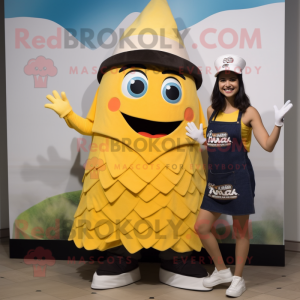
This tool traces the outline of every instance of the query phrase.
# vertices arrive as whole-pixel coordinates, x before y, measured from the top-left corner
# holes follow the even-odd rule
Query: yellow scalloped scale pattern
[[[197,145],[191,145],[181,146],[164,154],[149,164],[136,152],[119,142],[99,135],[93,135],[93,148],[92,146],[83,180],[83,188],[79,204],[75,214],[72,228],[68,241],[73,240],[77,247],[89,250],[97,249],[103,251],[123,244],[130,253],[134,253],[143,248],[154,248],[160,251],[164,251],[170,248],[180,253],[193,250],[200,251],[202,246],[201,242],[194,230],[194,225],[199,211],[206,185],[206,179],[201,154]]]

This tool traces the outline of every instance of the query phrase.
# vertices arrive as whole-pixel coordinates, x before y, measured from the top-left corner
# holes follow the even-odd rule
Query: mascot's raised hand
[[[275,115],[275,125],[279,127],[282,127],[284,123],[284,117],[287,112],[293,107],[293,105],[290,100],[288,100],[281,109],[278,109],[276,105],[274,105]]]
[[[66,96],[65,92],[62,92],[60,97],[59,93],[55,90],[51,93],[53,93],[53,97],[52,95],[47,95],[46,97],[50,102],[51,100],[52,104],[45,104],[45,108],[49,108],[55,111],[59,116],[61,118],[65,117],[68,114],[72,111],[72,108]]]
[[[187,132],[186,135],[195,140],[201,145],[205,143],[206,142],[206,138],[204,137],[203,130],[203,125],[201,122],[199,130],[196,125],[192,122],[188,123],[186,128]]]

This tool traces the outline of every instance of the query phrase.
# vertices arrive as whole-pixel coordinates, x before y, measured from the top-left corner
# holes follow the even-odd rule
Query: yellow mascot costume
[[[203,80],[198,68],[190,62],[186,49],[178,31],[176,23],[166,0],[151,0],[143,11],[130,27],[126,29],[113,54],[101,64],[97,77],[100,84],[86,119],[75,114],[64,92],[60,95],[55,91],[46,97],[53,103],[44,106],[54,110],[72,128],[83,134],[92,136],[92,142],[83,180],[83,188],[78,208],[75,214],[69,241],[73,240],[77,247],[92,250],[109,251],[111,261],[105,260],[94,274],[92,288],[97,289],[106,289],[127,285],[140,279],[138,260],[140,256],[139,249],[152,247],[160,251],[161,265],[159,276],[161,282],[178,288],[207,291],[201,282],[208,274],[202,266],[191,262],[190,256],[193,250],[200,252],[202,244],[194,229],[195,222],[199,211],[206,185],[206,179],[199,145],[186,135],[186,126],[188,122],[201,123],[206,128],[205,120],[197,94]],[[187,258],[175,260],[174,256]]]

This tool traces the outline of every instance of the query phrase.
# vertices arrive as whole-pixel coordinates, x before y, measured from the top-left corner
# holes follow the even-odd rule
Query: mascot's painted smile
[[[143,119],[127,115],[128,114],[121,113],[128,124],[134,131],[143,136],[150,138],[158,138],[163,137],[170,134],[171,133],[183,122],[181,121],[167,122],[160,122]]]

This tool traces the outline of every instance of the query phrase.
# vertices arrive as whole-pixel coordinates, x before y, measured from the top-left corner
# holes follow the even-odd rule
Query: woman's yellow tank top
[[[250,148],[252,133],[252,127],[250,127],[246,125],[241,121],[241,135],[243,144],[248,153],[249,151],[250,153]],[[229,113],[219,112],[215,121],[229,122],[233,122],[237,120],[239,112],[239,110],[236,111],[231,113]]]

